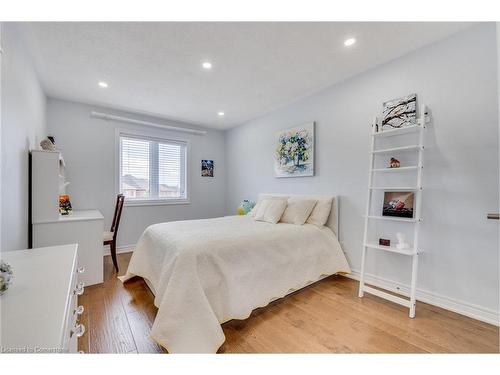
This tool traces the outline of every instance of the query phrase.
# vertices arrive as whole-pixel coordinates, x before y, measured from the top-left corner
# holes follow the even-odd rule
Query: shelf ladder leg
[[[416,291],[418,268],[419,237],[421,223],[419,219],[415,224],[414,231],[414,248],[416,253],[412,258],[412,272],[411,277],[410,300],[410,304],[409,317],[414,319],[416,311]],[[426,117],[427,109],[425,105],[421,105],[421,112],[419,140],[418,164],[417,181],[417,186],[421,187],[422,185],[423,152],[424,144],[424,134],[426,127]],[[416,218],[421,219],[422,195],[422,191],[421,189],[416,192]]]
[[[365,245],[367,243],[368,223],[368,217],[370,213],[372,190],[368,188],[366,208],[365,223],[363,241],[363,249],[361,263],[360,277],[359,286],[358,297],[363,297],[364,293],[363,289],[364,287],[365,265],[367,248]],[[374,162],[374,157],[373,150],[374,152],[375,140],[372,135],[371,140],[370,156],[369,169],[369,174],[368,187],[372,186],[372,181]],[[372,133],[377,123],[377,118],[375,117],[372,127]]]
[[[365,262],[366,252],[367,250],[365,246],[363,248],[361,264],[360,278],[359,282],[359,286],[358,297],[363,297],[364,295],[363,286],[364,288],[364,282]]]
[[[411,280],[410,299],[410,306],[409,315],[410,319],[415,317],[416,305],[416,286],[417,282],[418,262],[418,254],[414,254],[412,258],[412,276]]]

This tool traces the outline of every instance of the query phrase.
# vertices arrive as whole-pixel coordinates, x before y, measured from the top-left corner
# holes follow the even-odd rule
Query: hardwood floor
[[[370,295],[361,299],[357,297],[357,282],[341,276],[332,276],[263,308],[255,310],[249,318],[243,321],[233,320],[222,325],[227,340],[220,349],[220,353],[441,353],[499,353],[499,328],[443,309],[422,303],[417,304],[417,316],[414,320],[407,317],[407,309]],[[148,336],[157,311],[153,304],[153,296],[142,279],[137,278],[124,285],[116,278],[109,255],[105,260],[105,283],[88,287],[78,301],[86,307],[81,319],[87,328],[87,333],[79,340],[79,349],[89,353],[161,353],[165,351]],[[125,273],[131,254],[120,254],[118,258],[120,272]]]

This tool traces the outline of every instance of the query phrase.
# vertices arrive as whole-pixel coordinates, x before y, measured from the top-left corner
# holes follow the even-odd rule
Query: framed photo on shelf
[[[414,192],[384,192],[383,212],[382,213],[383,216],[389,216],[405,218],[414,218]]]
[[[390,239],[379,238],[379,245],[382,246],[390,246],[391,242]]]
[[[417,97],[415,93],[404,97],[391,100],[383,103],[383,111],[381,129],[381,131],[393,129],[397,129],[408,126],[415,125],[417,121],[416,119],[417,115]]]

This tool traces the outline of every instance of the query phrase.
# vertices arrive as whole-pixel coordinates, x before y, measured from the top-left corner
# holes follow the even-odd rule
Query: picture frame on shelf
[[[382,246],[387,246],[389,247],[391,243],[390,239],[379,238],[379,245]]]
[[[414,192],[404,191],[395,191],[388,192],[387,190],[384,194],[383,208],[382,215],[384,216],[388,216],[404,218],[414,218]]]
[[[401,128],[417,124],[417,94],[411,94],[404,97],[393,99],[383,103],[383,111],[381,125],[381,131]]]

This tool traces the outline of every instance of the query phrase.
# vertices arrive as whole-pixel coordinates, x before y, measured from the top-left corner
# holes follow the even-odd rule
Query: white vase
[[[396,248],[400,250],[406,249],[409,248],[409,244],[405,242],[405,235],[402,233],[398,232],[396,235],[397,239],[398,239],[398,243],[396,244]]]

